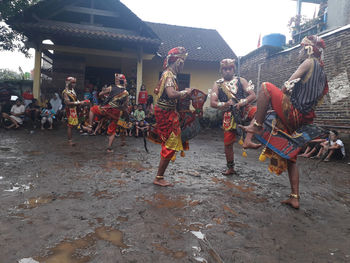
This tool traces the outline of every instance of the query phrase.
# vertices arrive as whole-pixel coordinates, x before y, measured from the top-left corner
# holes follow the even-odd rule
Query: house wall
[[[186,61],[184,67],[183,74],[190,74],[190,87],[198,89],[208,94],[208,89],[212,88],[214,81],[220,78],[219,69],[219,63],[211,62],[213,63],[203,62]],[[154,99],[157,99],[153,92],[154,89],[158,83],[159,78],[159,74],[162,70],[163,61],[158,58],[152,59],[154,60],[144,62],[143,81],[149,94],[154,96]],[[209,108],[209,101],[208,99],[203,108]]]
[[[132,78],[136,78],[137,61],[134,59],[88,55],[77,56],[65,53],[54,59],[53,66],[53,81],[45,93],[51,94],[58,91],[61,92],[65,86],[65,80],[67,76],[73,76],[77,78],[77,92],[80,96],[83,92],[85,76],[85,71],[86,67],[99,67],[104,68],[121,69],[121,71],[128,79]],[[210,63],[206,62],[186,61],[182,74],[190,74],[190,85],[192,88],[196,88],[208,94],[208,89],[212,88],[214,81],[220,78],[219,69],[219,63],[213,62]],[[157,99],[153,92],[159,80],[159,74],[162,70],[163,60],[155,56],[152,60],[143,60],[143,81],[149,94],[154,96],[154,99]],[[205,108],[209,108],[209,100],[206,101]]]
[[[350,128],[350,41],[350,27],[339,32],[326,34],[323,38],[326,44],[324,60],[326,73],[328,78],[330,92],[323,104],[316,112],[317,117],[314,122],[335,127],[346,127]],[[269,81],[279,87],[283,85],[284,81],[288,80],[291,75],[297,68],[299,64],[296,58],[300,48],[296,48],[268,55],[265,49],[258,49],[255,53],[249,54],[242,59],[242,76],[251,79],[256,85],[258,74],[258,70],[257,65],[261,64],[260,79],[260,83],[264,81]],[[350,129],[343,128],[344,131],[350,132]]]

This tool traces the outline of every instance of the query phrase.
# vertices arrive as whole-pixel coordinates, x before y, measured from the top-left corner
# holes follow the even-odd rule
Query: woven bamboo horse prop
[[[203,114],[203,107],[205,102],[207,98],[207,94],[197,89],[193,89],[190,96],[181,100],[180,98],[177,106],[177,110],[180,116],[181,138],[183,143],[184,143],[193,138],[199,133],[201,129],[200,126],[199,119]],[[161,141],[156,131],[156,127],[152,126],[150,130],[150,134],[148,139],[153,142],[161,144]],[[147,145],[145,139],[144,144],[146,152],[148,152]],[[194,110],[190,110],[191,103]]]
[[[304,125],[297,130],[292,134],[288,134],[285,127],[279,119],[274,111],[270,111],[266,116],[263,126],[265,127],[262,135],[254,135],[265,147],[259,158],[263,162],[267,156],[270,158],[270,163],[269,170],[279,175],[281,173],[286,169],[286,160],[296,160],[298,154],[304,145],[311,140],[320,137],[327,132],[323,129],[313,124]]]

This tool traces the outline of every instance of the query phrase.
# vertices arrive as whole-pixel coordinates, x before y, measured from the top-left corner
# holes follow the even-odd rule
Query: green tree
[[[25,47],[24,42],[26,39],[26,37],[20,33],[13,30],[5,23],[9,20],[8,19],[23,12],[27,8],[32,5],[40,1],[41,0],[0,0],[0,50],[11,51],[19,51],[23,53],[28,57],[30,56],[28,52],[28,48]]]
[[[5,69],[0,69],[0,80],[29,80],[30,78],[30,73],[26,72],[23,72],[22,68],[20,66],[19,68],[19,72],[13,71],[15,70]]]
[[[20,80],[22,79],[21,74],[15,71],[8,69],[0,69],[0,80]]]

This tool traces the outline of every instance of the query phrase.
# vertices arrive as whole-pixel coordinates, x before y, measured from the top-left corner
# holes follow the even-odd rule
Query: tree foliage
[[[26,39],[26,37],[20,33],[13,30],[5,23],[9,20],[8,19],[23,12],[27,8],[32,5],[40,1],[41,0],[0,0],[0,50],[11,51],[19,51],[23,53],[28,57],[29,55],[28,50],[29,49],[25,47],[24,42]]]
[[[22,74],[12,70],[8,69],[0,69],[0,80],[20,80],[24,79]]]

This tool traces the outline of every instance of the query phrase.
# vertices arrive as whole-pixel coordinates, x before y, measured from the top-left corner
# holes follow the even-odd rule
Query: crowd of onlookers
[[[65,107],[64,102],[58,93],[54,93],[49,100],[43,96],[38,100],[34,98],[30,90],[27,90],[22,94],[22,98],[16,98],[14,102],[12,99],[0,101],[0,125],[7,129],[17,129],[25,124],[35,129],[38,125],[42,130],[49,129],[53,129],[54,125],[64,122],[65,116]],[[128,119],[120,118],[118,122],[118,126],[116,136],[137,136],[147,134],[151,125],[155,124],[153,97],[148,95],[144,85],[142,85],[138,98],[138,104],[130,104],[128,108]],[[326,162],[332,159],[341,160],[345,158],[345,150],[344,143],[338,138],[338,131],[332,130],[321,138],[310,141],[305,147],[304,152],[298,156],[302,157],[316,159],[321,159]],[[83,99],[91,102],[78,107],[78,115],[79,123],[78,128],[82,135],[101,135],[106,134],[110,119],[106,117],[99,118],[95,117],[93,125],[93,132],[88,132],[86,128],[89,124],[89,110],[92,105],[97,105],[102,102],[104,98],[99,97],[97,88],[90,89],[86,87],[83,94]]]
[[[62,123],[66,117],[64,101],[58,93],[54,93],[49,100],[43,96],[38,100],[34,98],[30,90],[26,90],[21,97],[14,100],[8,99],[0,102],[0,125],[6,129],[17,129],[25,125],[32,129],[34,129],[40,126],[41,130],[49,129],[53,129],[55,125]],[[144,85],[142,85],[138,100],[138,104],[129,103],[128,111],[128,115],[123,115],[118,122],[118,127],[116,136],[122,135],[129,136],[138,136],[148,133],[150,125],[155,123],[153,103],[153,96],[148,95]],[[85,128],[88,124],[90,107],[102,103],[104,98],[99,97],[97,88],[90,89],[85,87],[83,95],[84,101],[90,101],[90,103],[82,105],[78,107],[78,115],[79,123],[78,128],[82,135],[98,135],[107,133],[107,129],[110,119],[108,118],[101,118],[95,117],[93,125],[94,128],[92,133],[88,133]],[[125,116],[130,116],[126,120]]]
[[[344,159],[346,155],[345,150],[344,144],[339,138],[338,132],[335,129],[326,134],[325,134],[323,138],[314,139],[307,144],[303,153],[298,156],[303,157],[314,159],[321,159],[325,162],[329,162],[331,159],[340,160]]]

